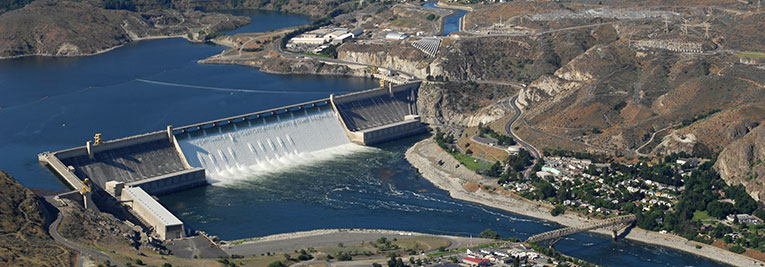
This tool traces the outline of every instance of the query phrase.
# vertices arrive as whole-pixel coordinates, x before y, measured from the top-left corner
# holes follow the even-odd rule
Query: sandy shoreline
[[[412,165],[418,169],[422,176],[438,187],[449,192],[451,197],[535,218],[558,223],[567,226],[575,226],[584,224],[592,220],[568,213],[555,217],[550,214],[551,206],[544,204],[530,201],[523,199],[517,199],[483,191],[469,192],[463,188],[464,184],[470,181],[479,181],[481,177],[465,168],[451,168],[459,164],[455,159],[441,149],[430,138],[417,143],[406,151],[406,158]],[[689,241],[685,238],[670,234],[663,234],[637,228],[633,228],[625,237],[630,240],[673,248],[717,261],[737,266],[763,266],[765,263],[739,254],[694,241]],[[593,232],[610,236],[610,232],[601,230]],[[441,159],[445,164],[439,166],[436,162]],[[697,245],[702,247],[697,250]]]

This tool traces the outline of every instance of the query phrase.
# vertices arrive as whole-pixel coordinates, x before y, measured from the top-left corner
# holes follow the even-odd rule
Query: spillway
[[[303,109],[235,123],[176,135],[182,151],[191,166],[205,168],[208,179],[216,181],[226,181],[254,174],[279,170],[289,167],[307,158],[315,157],[314,153],[349,144],[350,140],[335,112],[328,106],[319,106],[311,108]]]

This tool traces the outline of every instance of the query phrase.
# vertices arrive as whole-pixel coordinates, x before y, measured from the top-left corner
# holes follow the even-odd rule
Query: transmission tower
[[[702,24],[705,28],[705,38],[708,39],[709,39],[709,29],[711,25],[709,22],[705,22]]]

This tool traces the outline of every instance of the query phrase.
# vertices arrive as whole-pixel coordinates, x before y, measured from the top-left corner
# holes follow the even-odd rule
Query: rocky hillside
[[[110,0],[89,0],[81,2],[87,2],[99,7],[111,9],[119,9],[143,12],[151,10],[169,9],[184,10],[214,10],[237,9],[260,9],[281,11],[295,13],[306,14],[315,17],[322,17],[336,9],[347,9],[356,4],[358,1],[346,0],[321,0],[313,1],[291,0],[232,0],[228,1],[208,0],[122,0],[118,1]],[[11,10],[21,8],[27,4],[39,0],[7,0],[5,1],[0,1],[0,13]]]
[[[761,201],[765,200],[765,125],[760,125],[747,134],[742,138],[735,141],[726,147],[720,155],[715,165],[716,170],[720,173],[721,177],[729,184],[741,184],[745,185],[747,192],[756,200]]]
[[[550,74],[594,45],[610,43],[619,38],[613,26],[607,25],[592,29],[568,31],[539,37],[494,37],[472,38],[454,42],[445,42],[442,46],[444,73],[452,80],[482,80],[530,82],[545,74]]]
[[[56,243],[47,233],[45,227],[45,220],[42,214],[40,202],[32,192],[25,188],[5,172],[0,171],[0,265],[5,266],[68,266],[73,265],[76,253]]]
[[[651,136],[661,129],[671,126],[675,128],[699,122],[713,113],[763,101],[762,85],[765,72],[756,68],[739,64],[731,64],[730,60],[716,56],[690,55],[653,51],[639,51],[620,42],[592,47],[556,71],[553,75],[546,75],[531,83],[521,94],[519,101],[528,111],[526,119],[529,123],[547,131],[577,139],[610,150],[631,150],[650,140]],[[726,143],[707,143],[706,145],[716,149]]]
[[[23,8],[0,14],[0,58],[30,55],[61,56],[71,56],[88,55],[100,52],[137,40],[149,38],[176,36],[183,37],[202,38],[210,33],[236,28],[249,22],[249,18],[213,13],[205,13],[197,11],[156,10],[140,13],[123,10],[107,10],[82,2],[57,1],[48,0],[33,2]]]
[[[501,118],[506,115],[508,111],[495,105],[496,102],[509,97],[517,93],[516,89],[509,86],[490,84],[480,84],[472,82],[425,82],[420,88],[418,94],[418,111],[424,122],[437,125],[452,125],[466,127],[476,126],[480,123],[487,123]]]
[[[429,75],[434,76],[441,75],[441,70],[440,63],[427,56],[426,54],[415,48],[409,43],[405,41],[399,42],[371,43],[350,43],[342,45],[338,49],[338,59],[345,61],[383,67],[398,70],[415,76],[421,79],[425,79]]]
[[[201,10],[245,9],[259,9],[272,10],[304,14],[314,17],[321,17],[325,16],[335,9],[344,9],[350,8],[358,3],[358,1],[346,0],[314,0],[310,1],[296,0],[232,0],[228,1],[210,0],[172,0],[170,6],[176,9],[183,10],[188,10],[192,9]],[[165,0],[133,0],[139,8],[145,9],[161,7],[163,2],[168,2]]]

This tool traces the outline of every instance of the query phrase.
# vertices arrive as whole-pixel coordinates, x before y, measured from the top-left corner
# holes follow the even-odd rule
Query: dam
[[[397,85],[389,84],[378,88],[286,106],[179,127],[167,126],[164,130],[108,141],[100,141],[100,135],[83,146],[52,152],[39,153],[38,159],[73,189],[67,196],[79,200],[88,208],[97,208],[92,199],[92,193],[105,193],[121,202],[160,239],[182,238],[187,234],[181,221],[155,200],[151,195],[162,195],[208,184],[208,181],[218,182],[291,167],[296,162],[331,149],[351,144],[372,145],[425,132],[426,128],[417,114],[416,99],[420,81]]]

